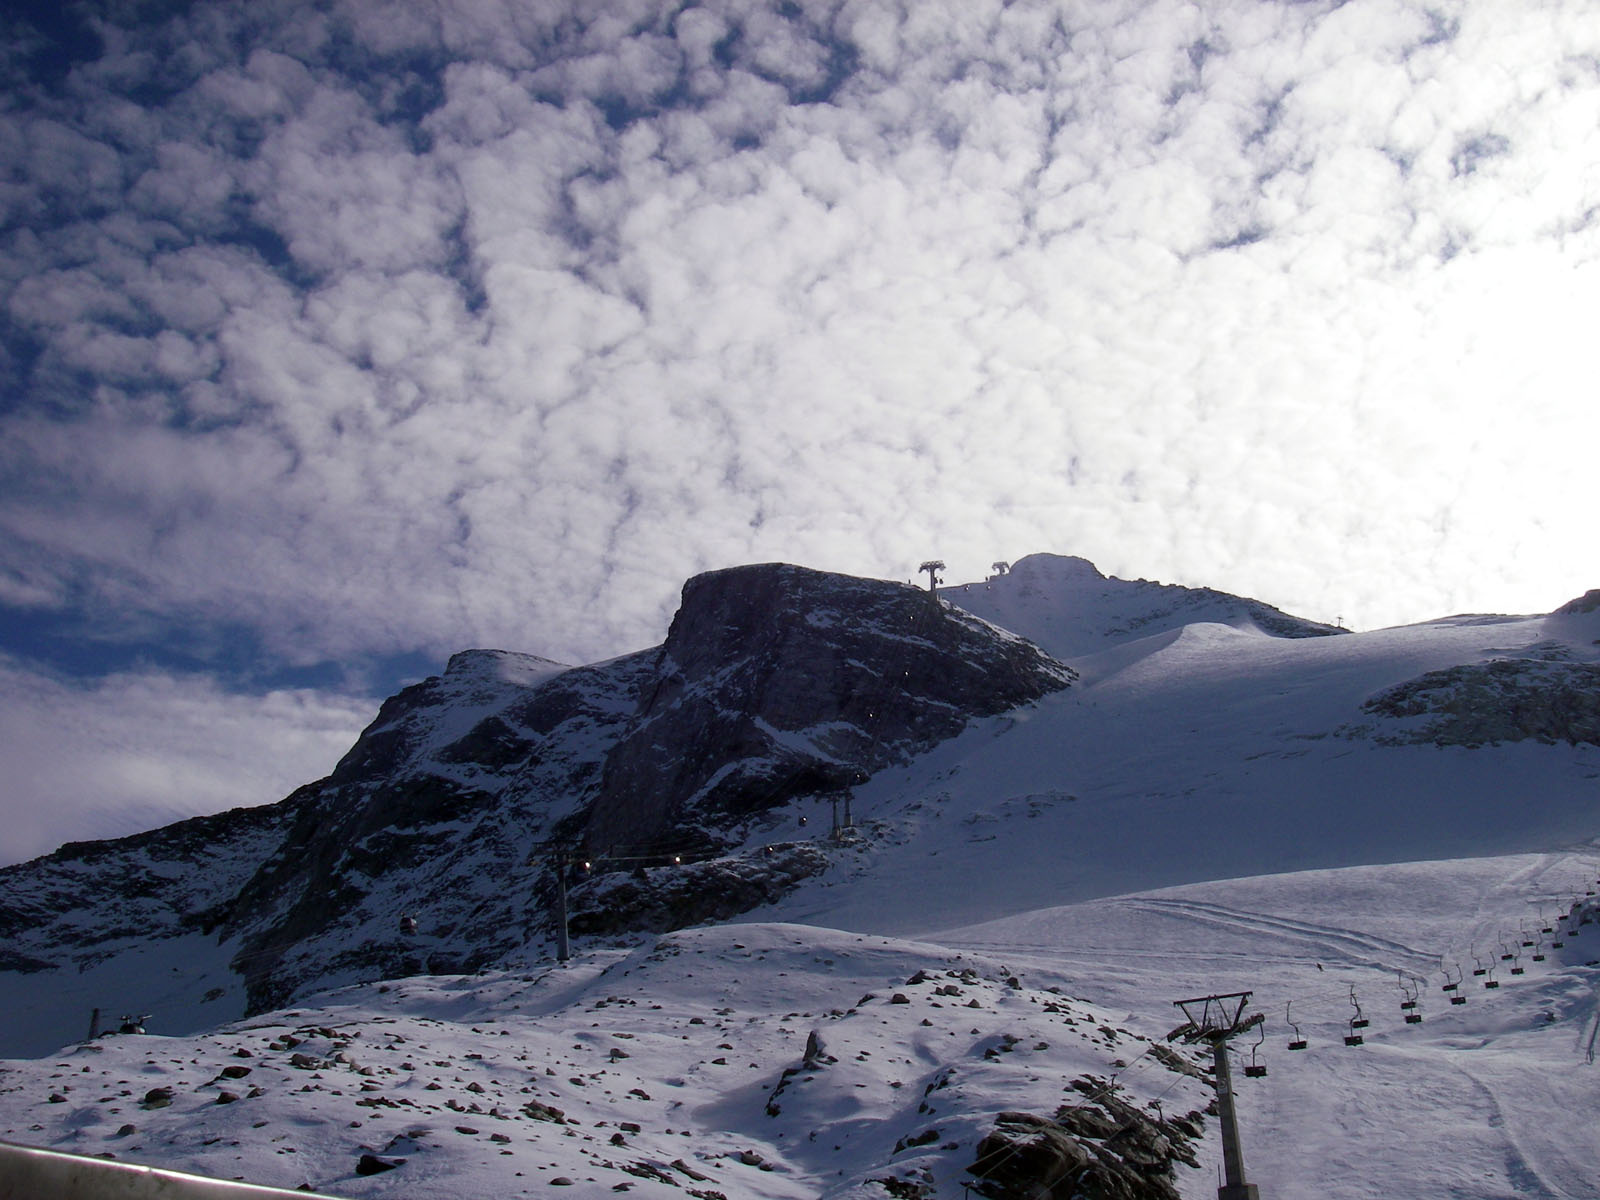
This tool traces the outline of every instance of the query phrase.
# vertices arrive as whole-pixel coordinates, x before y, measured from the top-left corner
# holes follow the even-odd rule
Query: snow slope
[[[1087,991],[1101,1005],[1148,1013],[1163,1000],[1247,989],[1268,1019],[1258,1051],[1254,1034],[1241,1039],[1240,1058],[1269,1066],[1265,1079],[1235,1078],[1248,1174],[1266,1197],[1320,1196],[1346,1200],[1384,1195],[1470,1197],[1592,1197],[1600,1193],[1600,1145],[1592,1131],[1600,1074],[1594,1058],[1600,1026],[1600,924],[1567,925],[1555,919],[1595,889],[1600,853],[1593,845],[1545,854],[1317,871],[1217,882],[1030,913],[942,934],[942,942],[1094,979]],[[1348,1047],[1353,993],[1369,1023],[1360,1046]],[[1404,1023],[1402,979],[1418,996],[1420,1024]],[[1290,1053],[1291,1018],[1309,1046]],[[1466,1003],[1454,1006],[1443,986],[1453,980]],[[1502,962],[1502,942],[1519,957]],[[1475,961],[1491,973],[1474,977]]]
[[[784,925],[747,925],[676,933],[633,952],[593,951],[570,967],[410,980],[335,991],[306,1007],[231,1025],[199,1038],[115,1037],[68,1049],[51,1059],[7,1063],[0,1073],[0,1137],[338,1195],[504,1197],[570,1185],[572,1197],[684,1195],[788,1198],[883,1196],[870,1179],[911,1179],[950,1196],[998,1110],[1051,1111],[1067,1097],[1084,1098],[1069,1082],[1121,1073],[1117,1097],[1144,1109],[1159,1100],[1168,1115],[1196,1114],[1210,1101],[1207,1084],[1159,1058],[1152,1034],[1060,992],[1061,976],[1047,969],[1017,978],[1008,965],[985,956],[909,942]],[[364,1153],[397,1165],[391,1171],[360,1177],[355,1168]],[[169,1105],[151,1108],[140,1102],[155,1088],[171,1089]],[[812,1035],[821,1040],[810,1066],[802,1064]]]
[[[1001,915],[1142,889],[1305,869],[1502,854],[1564,846],[1600,833],[1600,747],[1525,740],[1494,745],[1389,744],[1379,736],[1408,724],[1364,712],[1362,703],[1394,685],[1440,667],[1551,651],[1555,645],[1575,661],[1594,661],[1594,642],[1554,618],[1459,619],[1340,637],[1285,639],[1208,623],[1156,634],[1068,661],[1081,675],[1075,688],[986,723],[856,790],[855,812],[874,830],[867,847],[836,873],[780,902],[773,911],[790,920],[913,935]],[[800,831],[781,822],[752,831],[752,840]],[[829,822],[825,810],[808,814],[807,828]]]
[[[1113,1075],[1143,1109],[1159,1098],[1169,1114],[1204,1107],[1204,1088],[1156,1060],[1148,1041],[1178,1023],[1173,999],[1245,989],[1268,1018],[1256,1053],[1268,1076],[1237,1079],[1248,1169],[1265,1196],[1597,1197],[1600,1148],[1589,1126],[1600,1092],[1600,925],[1560,921],[1600,880],[1600,746],[1541,734],[1486,744],[1452,740],[1445,710],[1392,717],[1368,702],[1431,673],[1520,662],[1586,665],[1600,661],[1600,610],[1535,617],[1465,617],[1338,637],[1236,598],[1111,581],[1058,559],[944,597],[1041,645],[1080,673],[1073,689],[990,719],[854,789],[855,834],[831,840],[828,807],[808,800],[748,821],[743,848],[813,838],[834,866],[740,923],[641,940],[635,949],[581,943],[578,963],[350,988],[198,1038],[118,1038],[0,1067],[0,1136],[355,1196],[450,1191],[462,1197],[540,1194],[559,1175],[581,1196],[604,1193],[883,1197],[889,1177],[960,1196],[977,1140],[1007,1108],[1049,1113],[1077,1077]],[[816,1029],[836,1061],[767,1104]],[[217,1107],[218,1070],[239,1061],[261,1072],[262,1094]],[[1178,1169],[1185,1197],[1214,1196],[1217,1141],[1208,1121],[1197,1170]],[[397,1170],[364,1178],[352,1173],[362,1151],[407,1159]],[[906,981],[923,969],[965,989],[957,1002]],[[150,1080],[177,1088],[171,1109],[138,1109]],[[576,1126],[523,1115],[529,1099],[563,1109]],[[1345,1046],[1356,1004],[1370,1021],[1360,1046]],[[297,1029],[309,1047],[269,1047]],[[1291,1016],[1309,1048],[1290,1052]],[[925,1145],[895,1147],[936,1127]]]

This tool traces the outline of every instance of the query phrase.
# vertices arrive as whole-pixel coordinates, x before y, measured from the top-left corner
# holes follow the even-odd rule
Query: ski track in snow
[[[1352,965],[1386,969],[1397,961],[1407,962],[1415,968],[1430,967],[1438,959],[1436,955],[1352,929],[1321,925],[1275,917],[1265,913],[1241,911],[1210,903],[1165,899],[1146,898],[1127,902],[1133,908],[1181,915],[1192,921],[1303,942],[1322,951],[1320,958],[1341,960]]]

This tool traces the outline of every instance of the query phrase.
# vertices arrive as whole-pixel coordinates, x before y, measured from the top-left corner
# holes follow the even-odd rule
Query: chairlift
[[[1261,1078],[1267,1075],[1267,1065],[1258,1062],[1257,1056],[1260,1046],[1265,1042],[1265,1025],[1263,1021],[1258,1026],[1258,1041],[1250,1048],[1251,1060],[1243,1069],[1245,1076],[1251,1078]]]
[[[1487,969],[1484,965],[1482,959],[1476,954],[1475,947],[1470,951],[1476,965],[1473,974],[1476,977],[1481,977],[1487,974]]]
[[[1307,1047],[1307,1043],[1298,1025],[1291,1020],[1290,1011],[1292,1001],[1286,1003],[1286,1022],[1294,1029],[1294,1034],[1287,1047],[1291,1051],[1304,1051]]]
[[[1417,991],[1408,985],[1403,972],[1397,971],[1397,982],[1402,994],[1402,1001],[1400,1006],[1403,1011],[1409,1011],[1417,1008],[1418,996]]]
[[[1364,1039],[1362,1035],[1353,1031],[1357,1027],[1352,1019],[1351,1026],[1352,1032],[1344,1036],[1344,1044],[1348,1047],[1358,1046],[1364,1044]]]
[[[1451,975],[1452,967],[1440,965],[1445,978],[1445,982],[1440,989],[1445,993],[1454,993],[1458,991],[1461,980],[1461,968],[1457,963],[1453,968],[1457,976],[1452,980]]]
[[[1498,989],[1500,985],[1499,981],[1493,978],[1491,973],[1489,978],[1486,979],[1483,985],[1484,989]]]
[[[1351,984],[1349,998],[1352,1005],[1355,1010],[1355,1014],[1351,1019],[1350,1023],[1352,1030],[1369,1027],[1370,1022],[1364,1016],[1356,996],[1355,987]]]

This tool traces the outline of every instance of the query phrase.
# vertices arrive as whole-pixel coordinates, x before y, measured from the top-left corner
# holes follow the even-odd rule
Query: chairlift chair
[[[1355,989],[1351,984],[1349,998],[1356,1014],[1351,1018],[1350,1025],[1352,1030],[1365,1028],[1369,1026],[1370,1022],[1364,1015],[1357,999]]]
[[[1402,994],[1402,1001],[1400,1006],[1403,1011],[1409,1011],[1417,1008],[1418,996],[1418,990],[1408,985],[1403,972],[1397,971],[1397,982]]]
[[[1287,1049],[1291,1051],[1304,1051],[1307,1047],[1307,1043],[1298,1025],[1292,1021],[1290,1014],[1292,1002],[1286,1002],[1286,1023],[1290,1025],[1294,1031],[1293,1037],[1288,1044]]]
[[[1260,1046],[1265,1042],[1265,1026],[1263,1021],[1258,1027],[1258,1040],[1251,1048],[1251,1061],[1243,1067],[1244,1076],[1251,1078],[1261,1078],[1267,1075],[1267,1065],[1258,1062],[1257,1056]]]

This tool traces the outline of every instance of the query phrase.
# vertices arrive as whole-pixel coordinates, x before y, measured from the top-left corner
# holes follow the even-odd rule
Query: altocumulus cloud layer
[[[265,661],[294,665],[492,644],[579,662],[656,641],[688,573],[765,558],[900,578],[934,554],[965,579],[1033,549],[1085,554],[1107,571],[1217,586],[1360,626],[1426,618],[1462,608],[1547,609],[1590,585],[1585,497],[1597,427],[1586,350],[1600,292],[1600,25],[1588,3],[1480,3],[814,2],[597,0],[208,3],[189,6],[86,5],[6,37],[0,277],[0,598],[12,614],[153,643],[198,628],[241,630]]]

